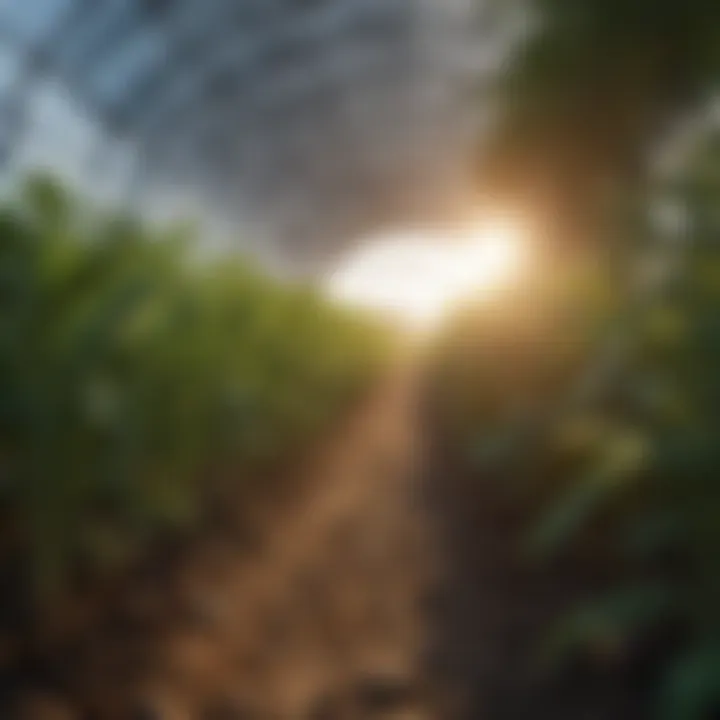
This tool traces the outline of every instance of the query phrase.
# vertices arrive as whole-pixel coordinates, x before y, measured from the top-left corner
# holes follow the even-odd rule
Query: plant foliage
[[[386,350],[386,337],[367,320],[335,308],[309,287],[278,283],[239,258],[201,259],[195,237],[183,230],[152,231],[129,216],[92,214],[56,182],[38,178],[26,184],[20,197],[0,207],[0,508],[6,520],[2,547],[11,559],[20,553],[28,572],[27,583],[43,594],[67,582],[75,571],[113,568],[141,553],[166,532],[198,523],[215,489],[213,477],[230,475],[233,487],[244,492],[261,491],[259,468],[288,456],[339,414],[376,373]]]
[[[670,720],[698,720],[711,717],[720,705],[720,444],[720,242],[720,180],[717,138],[703,138],[682,171],[645,199],[648,207],[660,200],[684,207],[685,223],[677,236],[667,237],[648,225],[651,257],[660,257],[663,240],[673,242],[678,249],[661,282],[633,299],[606,276],[596,276],[611,292],[595,294],[587,274],[578,287],[578,268],[557,268],[550,287],[523,287],[512,308],[470,308],[449,327],[437,350],[436,382],[450,446],[480,482],[502,483],[524,520],[517,547],[527,566],[572,558],[582,566],[614,567],[602,597],[595,592],[571,617],[561,616],[549,646],[558,652],[611,639],[622,644],[633,643],[651,628],[679,627],[681,640],[666,648],[664,681],[659,680],[658,716]]]

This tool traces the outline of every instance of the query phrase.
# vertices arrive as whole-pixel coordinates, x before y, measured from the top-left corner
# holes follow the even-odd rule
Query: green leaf
[[[621,655],[629,640],[667,619],[676,609],[676,599],[671,587],[661,584],[639,584],[623,588],[602,598],[588,602],[558,623],[541,647],[541,660],[544,664],[556,667],[577,650]]]
[[[720,705],[720,642],[711,645],[695,647],[676,661],[669,671],[662,688],[657,716],[662,720],[709,720],[717,716]]]

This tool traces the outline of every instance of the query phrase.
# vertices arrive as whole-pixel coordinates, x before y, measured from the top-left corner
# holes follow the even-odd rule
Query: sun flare
[[[436,325],[449,310],[460,301],[498,292],[518,277],[527,257],[527,246],[517,224],[504,221],[486,222],[472,231],[463,231],[440,237],[429,233],[408,233],[380,238],[365,245],[328,279],[327,288],[331,296],[342,302],[380,311],[415,329],[427,329]]]

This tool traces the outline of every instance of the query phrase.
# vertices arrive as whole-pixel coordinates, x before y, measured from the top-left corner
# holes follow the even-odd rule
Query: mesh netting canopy
[[[469,101],[477,66],[469,0],[71,0],[0,0],[0,160],[6,176],[17,176],[19,169],[40,165],[54,168],[99,192],[151,208],[185,212],[196,207],[216,221],[251,223],[260,236],[290,257],[318,257],[385,223],[431,219],[455,203],[467,180],[463,161],[473,128]]]

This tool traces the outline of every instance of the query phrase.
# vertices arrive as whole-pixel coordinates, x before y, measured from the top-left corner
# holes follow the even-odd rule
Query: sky
[[[377,226],[407,219],[415,224],[461,199],[469,184],[469,167],[462,162],[470,153],[476,118],[463,103],[464,94],[476,93],[468,84],[479,63],[466,30],[472,0],[338,0],[317,6],[323,10],[299,19],[289,11],[300,6],[290,0],[242,0],[245,6],[261,8],[263,26],[249,27],[227,48],[207,48],[210,58],[235,52],[238,88],[237,135],[209,150],[236,159],[234,182],[200,167],[207,157],[190,153],[182,173],[179,169],[159,192],[139,198],[143,211],[160,218],[188,212],[212,217],[215,227],[240,225],[267,238],[276,237],[287,256],[320,256],[344,241],[376,232]],[[25,137],[14,159],[20,168],[44,167],[56,170],[95,198],[110,201],[124,195],[135,172],[138,154],[134,139],[119,141],[109,138],[55,76],[38,81]],[[5,41],[9,31],[21,42],[0,45],[0,91],[11,89],[21,51],[47,35],[74,0],[0,0],[0,33]],[[146,69],[163,57],[165,37],[144,29],[92,67],[92,93],[108,99],[120,96]],[[182,7],[201,8],[207,15],[224,4],[217,0],[179,3],[181,21]],[[285,65],[268,60],[275,51],[299,50],[303,53]],[[119,18],[133,0],[95,0],[104,4]],[[166,119],[169,129],[187,126],[187,113],[179,112]],[[91,42],[99,27],[93,25],[81,38]],[[197,20],[187,15],[183,32]],[[205,179],[203,188],[195,182],[201,173]],[[250,69],[246,83],[241,76],[246,67]],[[265,9],[278,7],[274,16]]]

